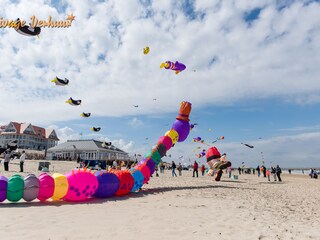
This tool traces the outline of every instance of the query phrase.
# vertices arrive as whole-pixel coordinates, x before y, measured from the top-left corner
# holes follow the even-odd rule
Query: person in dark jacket
[[[260,166],[258,165],[256,169],[258,177],[260,177]]]
[[[272,166],[271,167],[271,173],[273,176],[274,177],[274,181],[277,181],[276,168]]]
[[[276,170],[276,174],[279,182],[281,182],[282,181],[280,176],[282,172],[281,167],[280,169],[279,165],[277,165]]]
[[[172,174],[173,178],[175,175],[177,178],[176,172],[175,174],[176,165],[174,161],[172,161],[172,166],[171,164],[172,170]]]

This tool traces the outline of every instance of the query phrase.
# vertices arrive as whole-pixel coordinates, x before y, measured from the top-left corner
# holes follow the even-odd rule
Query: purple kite
[[[161,63],[160,68],[170,69],[175,71],[176,75],[177,74],[182,71],[186,69],[186,66],[184,64],[180,63],[177,61],[174,63],[170,61],[166,61],[165,63]]]

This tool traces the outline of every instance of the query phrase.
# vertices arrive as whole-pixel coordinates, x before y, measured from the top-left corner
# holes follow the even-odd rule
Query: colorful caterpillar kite
[[[189,115],[191,111],[191,103],[187,102],[182,102],[180,108],[179,114],[173,124],[171,129],[165,133],[165,135],[159,138],[156,146],[149,152],[145,156],[135,167],[127,170],[98,171],[94,173],[86,169],[79,169],[73,170],[65,175],[55,173],[51,176],[46,173],[41,173],[38,178],[33,174],[29,174],[24,178],[19,175],[14,175],[8,179],[4,176],[0,176],[0,202],[7,200],[13,202],[17,202],[23,199],[28,202],[36,199],[44,201],[50,198],[53,200],[78,201],[82,201],[92,197],[101,198],[105,198],[113,196],[121,196],[138,190],[146,183],[150,180],[150,176],[154,173],[155,167],[159,164],[161,159],[172,146],[177,142],[181,142],[185,140],[189,134],[190,128],[189,119]]]

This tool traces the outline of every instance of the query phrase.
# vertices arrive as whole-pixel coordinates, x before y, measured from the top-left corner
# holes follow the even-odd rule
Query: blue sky
[[[5,0],[0,15],[4,19],[24,19],[28,21],[32,15],[45,20],[50,16],[56,20],[64,20],[71,12],[76,17],[71,27],[66,29],[42,29],[39,39],[21,35],[12,29],[0,28],[1,39],[0,44],[0,99],[2,111],[0,123],[5,124],[11,121],[26,122],[45,127],[55,128],[61,141],[92,138],[110,141],[131,154],[147,152],[171,126],[178,112],[180,102],[185,100],[192,103],[191,123],[198,123],[185,142],[179,143],[167,153],[173,157],[163,159],[167,161],[176,160],[186,164],[195,159],[204,164],[205,158],[197,159],[197,147],[208,147],[191,142],[193,137],[202,137],[208,144],[221,135],[226,138],[215,143],[221,152],[225,152],[236,167],[245,162],[247,166],[255,166],[262,163],[262,154],[267,165],[278,164],[284,167],[320,167],[318,146],[320,142],[319,106],[320,100],[319,70],[320,56],[319,1],[208,1],[204,0],[190,1],[86,1],[39,1],[31,3],[25,0],[15,1]],[[158,68],[166,60],[182,62],[188,67],[177,76],[174,72]],[[50,82],[55,76],[70,79],[70,85],[63,87],[56,86]],[[70,97],[83,100],[81,106],[75,107],[63,103]],[[81,112],[91,112],[92,116],[86,119],[80,117]],[[147,56],[141,52],[145,46],[150,46],[150,52]],[[89,130],[93,126],[102,128],[98,134]],[[241,142],[255,145],[254,150],[243,146]]]

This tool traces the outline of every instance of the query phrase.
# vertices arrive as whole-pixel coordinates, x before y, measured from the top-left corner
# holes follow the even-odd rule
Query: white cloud
[[[67,127],[59,128],[55,125],[51,125],[47,127],[50,129],[54,129],[55,130],[57,135],[58,135],[59,141],[59,143],[66,142],[68,140],[77,140],[81,137],[78,132],[77,134],[72,128],[65,126]]]
[[[66,15],[72,12],[77,17],[69,29],[43,29],[39,39],[23,36],[10,29],[1,29],[3,36],[0,44],[1,66],[0,101],[9,100],[3,110],[9,113],[1,117],[0,121],[22,118],[26,121],[34,122],[35,117],[45,110],[47,114],[40,121],[49,124],[56,121],[75,119],[78,115],[70,112],[79,110],[67,108],[64,102],[70,96],[83,99],[83,105],[93,110],[98,116],[119,116],[135,114],[132,103],[141,104],[139,114],[149,114],[154,112],[153,98],[163,99],[157,105],[157,110],[164,112],[174,111],[176,106],[183,98],[201,106],[208,103],[225,104],[248,98],[282,97],[294,102],[314,103],[319,101],[318,67],[320,58],[318,41],[320,34],[317,24],[317,14],[320,8],[318,4],[304,5],[298,2],[280,11],[276,10],[276,6],[268,1],[262,1],[235,3],[199,1],[195,2],[195,11],[203,11],[205,19],[189,21],[179,6],[175,8],[172,1],[152,2],[152,5],[144,6],[137,1],[110,1],[106,3],[82,1],[66,3],[66,12],[59,12],[45,1],[30,2],[23,0],[16,4],[7,1],[2,11],[5,18],[28,18],[34,14],[39,18],[45,19],[50,15],[56,19],[65,19]],[[160,63],[167,60],[179,60],[187,65],[187,69],[177,76],[171,71],[159,69]],[[248,28],[242,18],[244,13],[258,6],[263,7],[258,19]],[[56,76],[70,78],[70,86],[63,88],[53,86],[49,81]],[[142,48],[147,45],[151,46],[149,55],[142,55]],[[109,111],[101,111],[106,103],[113,106]],[[152,17],[144,18],[147,10],[152,12]],[[213,58],[217,60],[210,66]],[[18,111],[7,111],[13,108]],[[33,111],[28,110],[33,106]]]
[[[137,118],[135,117],[128,122],[128,123],[131,127],[135,128],[139,127],[143,125],[143,122]]]

